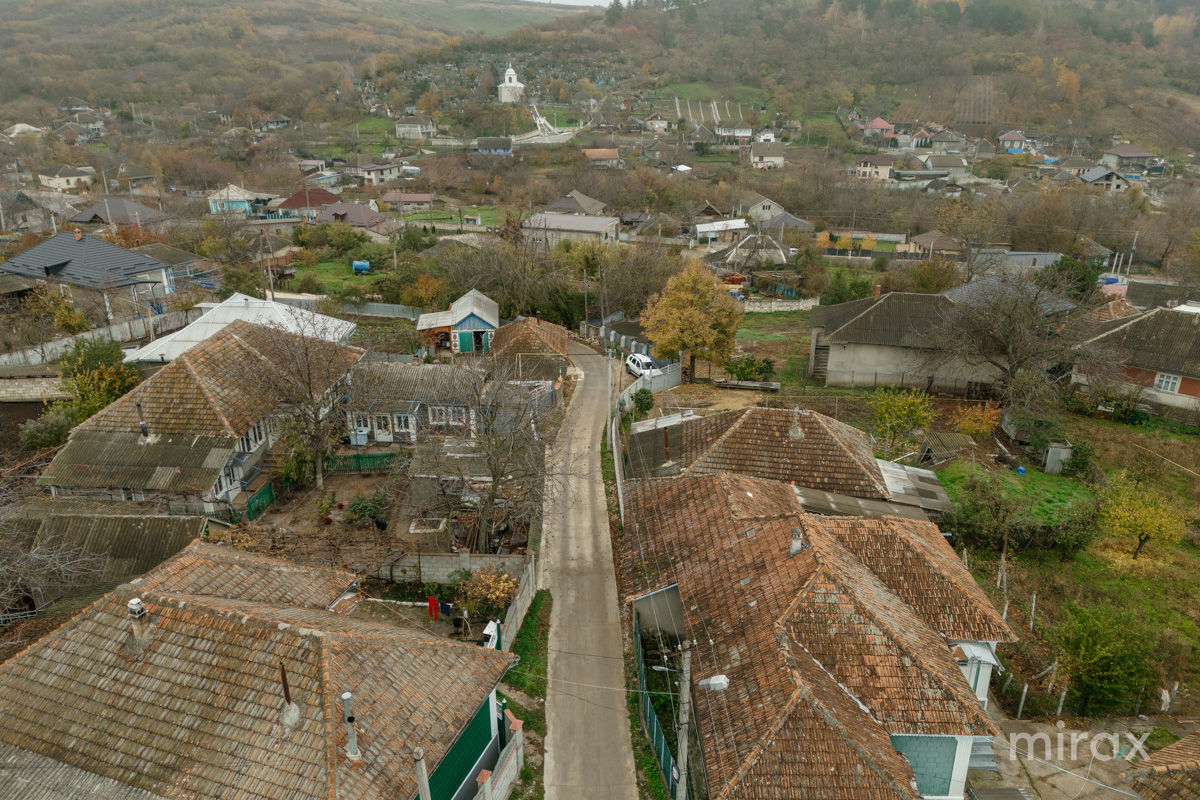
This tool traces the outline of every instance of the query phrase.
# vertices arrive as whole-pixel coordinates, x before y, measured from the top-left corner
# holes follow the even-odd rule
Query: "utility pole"
[[[1134,238],[1131,246],[1129,258],[1126,268],[1126,275],[1130,274],[1130,271],[1136,248],[1137,241],[1141,231],[1136,229]]]
[[[690,676],[691,658],[687,643],[684,643],[682,655],[682,672],[679,685],[680,689],[680,727],[678,739],[679,750],[678,765],[679,777],[676,787],[675,800],[687,800],[687,782],[688,778],[687,769],[688,731],[690,715]]]

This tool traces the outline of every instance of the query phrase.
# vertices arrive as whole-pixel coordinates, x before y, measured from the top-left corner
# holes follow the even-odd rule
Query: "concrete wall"
[[[75,340],[100,339],[110,339],[120,342],[129,342],[150,336],[150,323],[147,317],[136,317],[113,325],[84,332],[72,337],[66,337],[49,342],[41,347],[30,348],[0,355],[0,366],[41,364],[52,362],[72,347]],[[155,337],[179,329],[202,315],[202,309],[193,309],[186,312],[174,311],[152,317]]]
[[[424,582],[443,583],[448,582],[452,573],[465,569],[475,571],[491,563],[513,575],[521,575],[525,569],[526,555],[494,555],[462,552],[455,553],[419,554],[409,555],[397,560],[389,567],[382,567],[375,575],[378,579],[393,581],[412,581],[419,580]]]
[[[518,590],[510,604],[504,619],[500,626],[501,640],[501,650],[510,651],[537,589],[537,576],[536,561],[534,556],[530,554],[521,573]]]
[[[482,770],[475,779],[478,790],[475,796],[483,800],[507,800],[511,793],[513,787],[519,779],[524,760],[523,743],[523,723],[506,709],[504,718],[508,728],[507,743],[500,752],[493,770]]]
[[[988,364],[971,365],[961,361],[940,365],[934,369],[923,363],[926,356],[925,351],[902,347],[875,345],[856,345],[830,343],[826,386],[900,386],[954,394],[967,394],[970,385],[977,383],[991,384],[1000,371]]]

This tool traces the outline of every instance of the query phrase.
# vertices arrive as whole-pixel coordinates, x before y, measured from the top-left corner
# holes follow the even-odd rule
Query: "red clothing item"
[[[434,597],[430,596],[427,598],[428,602],[428,616],[436,622],[438,619],[438,600]]]

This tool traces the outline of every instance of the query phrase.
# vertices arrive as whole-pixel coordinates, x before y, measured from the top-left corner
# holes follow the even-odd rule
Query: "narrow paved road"
[[[548,730],[545,760],[545,795],[548,800],[576,800],[583,798],[638,800],[624,684],[621,635],[614,568],[600,464],[600,439],[607,408],[607,359],[577,342],[571,342],[571,359],[583,373],[550,461],[553,483],[545,509],[543,579],[553,596],[546,709]]]

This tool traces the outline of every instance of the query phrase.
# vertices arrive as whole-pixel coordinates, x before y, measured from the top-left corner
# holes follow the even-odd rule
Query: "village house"
[[[613,148],[598,148],[588,149],[584,148],[582,153],[587,162],[594,168],[605,169],[616,169],[623,168],[624,164],[617,149]]]
[[[257,130],[264,133],[287,127],[291,125],[292,121],[289,117],[279,114],[269,114],[258,123]]]
[[[497,363],[509,362],[517,380],[557,380],[566,375],[570,364],[569,353],[569,337],[566,328],[535,317],[521,317],[498,328],[492,341],[492,354]]]
[[[1200,733],[1193,733],[1160,750],[1153,752],[1148,759],[1140,762],[1121,777],[1145,800],[1195,800],[1200,789]]]
[[[260,471],[267,453],[283,431],[280,416],[290,412],[277,406],[261,376],[282,368],[272,359],[279,349],[298,346],[301,336],[239,320],[192,346],[118,400],[76,427],[37,481],[56,495],[79,495],[137,501],[160,498],[174,511],[214,514],[237,500]],[[364,355],[361,349],[309,337],[303,344],[310,351],[321,350],[322,373],[313,379],[313,389],[328,401],[325,413],[331,413],[346,387],[348,370]]]
[[[921,158],[927,170],[935,170],[944,172],[946,177],[951,181],[964,181],[973,177],[965,158],[959,155],[943,155],[929,154]]]
[[[693,227],[693,234],[699,243],[716,243],[731,244],[736,242],[749,232],[749,225],[746,219],[741,217],[730,219],[720,219],[708,222],[697,222]]]
[[[785,210],[777,202],[758,193],[754,192],[740,198],[735,204],[734,213],[738,216],[743,216],[756,223],[761,223],[781,214]]]
[[[1155,158],[1155,154],[1139,146],[1127,143],[1119,145],[1104,151],[1101,157],[1101,164],[1113,170],[1120,171],[1142,171],[1149,165],[1151,160]]]
[[[935,331],[943,316],[954,302],[943,295],[891,292],[884,295],[813,309],[811,323],[813,331],[810,349],[809,376],[829,386],[910,386],[930,391],[972,395],[986,394],[999,373],[994,366],[953,361],[934,364],[932,357],[939,346]]]
[[[736,144],[748,144],[752,140],[754,131],[752,125],[740,119],[727,119],[717,123],[713,129],[713,133],[719,141]]]
[[[323,207],[317,213],[316,220],[317,224],[332,223],[341,223],[354,227],[377,233],[382,233],[387,219],[384,215],[375,210],[368,204],[348,202],[340,201]]]
[[[220,284],[220,266],[215,262],[197,254],[159,242],[153,242],[133,248],[134,252],[150,257],[168,266],[169,285],[173,285],[175,292],[195,291],[205,293],[216,291]]]
[[[297,216],[309,222],[315,222],[319,212],[323,207],[341,202],[341,197],[320,187],[313,187],[300,190],[273,207],[273,211],[284,214]]]
[[[602,201],[590,197],[577,190],[573,190],[544,209],[545,213],[596,216],[602,216],[607,209],[607,205]]]
[[[1086,387],[1101,382],[1114,383],[1131,396],[1163,415],[1195,420],[1200,412],[1200,303],[1188,302],[1173,308],[1156,308],[1141,315],[1110,321],[1103,332],[1089,340],[1090,345],[1109,352],[1119,365],[1116,375],[1090,374],[1086,368],[1077,365],[1072,375],[1072,382]]]
[[[128,199],[115,197],[106,198],[88,208],[70,217],[68,221],[73,223],[96,226],[125,225],[151,228],[169,218],[167,214],[159,210]]]
[[[173,278],[167,265],[141,253],[123,248],[87,234],[63,231],[0,264],[0,274],[11,274],[51,286],[74,301],[77,308],[95,319],[110,322],[119,317],[143,316],[148,310],[145,302],[153,298],[161,298],[174,293]]]
[[[437,126],[431,118],[423,114],[410,114],[396,119],[395,126],[395,134],[397,138],[410,140],[431,138],[437,135]]]
[[[892,178],[892,172],[895,161],[895,157],[885,154],[868,154],[857,156],[853,173],[854,177],[886,182]]]
[[[863,516],[901,516],[919,520],[938,519],[952,507],[936,473],[875,458],[870,441],[862,431],[819,413],[806,410],[754,407],[708,415],[657,420],[652,424],[635,425],[628,444],[632,477],[715,474],[725,472],[784,482],[794,486],[806,509],[812,513]]]
[[[230,184],[221,189],[214,191],[207,196],[210,214],[242,214],[248,216],[259,214],[263,212],[275,197],[273,194],[256,192],[248,190],[243,187]]]
[[[537,213],[526,219],[522,224],[522,230],[531,242],[550,250],[556,248],[561,241],[594,241],[607,244],[617,244],[619,237],[619,227],[620,221],[619,217],[580,215],[561,213]]]
[[[3,218],[3,222],[0,226],[6,230],[29,230],[38,232],[64,223],[66,218],[78,212],[78,208],[70,202],[72,198],[56,191],[39,191],[30,189],[0,190],[0,214]]]
[[[672,166],[680,163],[680,147],[678,143],[661,139],[656,139],[642,147],[643,156],[651,165]]]
[[[117,172],[117,184],[119,189],[135,196],[146,197],[156,197],[159,193],[158,178],[157,174],[146,168],[130,163],[122,163]]]
[[[698,765],[713,796],[735,796],[751,785],[781,787],[783,796],[832,796],[861,799],[964,798],[966,773],[976,746],[985,748],[998,731],[982,707],[997,645],[1015,638],[933,523],[895,518],[824,517],[808,514],[793,488],[783,483],[723,473],[629,482],[620,592],[631,605],[634,638],[670,650],[688,646],[692,706],[703,758]],[[797,758],[796,753],[821,753],[819,758]]]
[[[392,190],[381,196],[380,201],[386,205],[391,210],[400,210],[404,213],[413,213],[423,211],[432,211],[434,203],[438,200],[436,193],[429,192],[406,192]]]
[[[485,137],[477,137],[476,147],[476,151],[482,155],[509,157],[513,156],[513,142],[511,137]]]
[[[997,140],[999,148],[1009,153],[1019,153],[1024,152],[1027,142],[1026,137],[1022,131],[1013,129],[1000,135]]]
[[[357,325],[352,322],[324,315],[302,308],[235,292],[219,303],[202,303],[197,307],[203,311],[200,317],[182,328],[155,339],[144,346],[126,355],[125,362],[145,364],[163,364],[171,362],[196,345],[218,334],[228,326],[239,321],[287,332],[295,335],[312,337],[334,343],[347,344]]]
[[[670,128],[670,122],[658,112],[653,112],[643,119],[643,124],[646,130],[648,130],[659,133],[668,131]]]
[[[359,180],[361,186],[381,186],[398,180],[402,174],[402,165],[395,163],[368,163],[355,166],[347,167],[346,174]]]
[[[313,567],[197,541],[146,575],[123,584],[0,666],[0,756],[11,776],[0,785],[0,800],[79,797],[161,800],[178,797],[181,785],[194,800],[240,797],[320,797],[332,800],[391,800],[417,797],[444,800],[481,793],[483,797],[506,798],[524,762],[521,723],[500,707],[495,689],[515,658],[496,649],[439,637],[417,628],[352,613],[360,601],[356,576],[343,570]]]
[[[81,191],[89,188],[96,179],[95,169],[91,167],[75,167],[67,165],[61,165],[37,173],[37,179],[43,188],[55,191],[64,192],[76,190]]]
[[[940,255],[952,258],[957,258],[964,248],[960,241],[943,233],[939,230],[935,229],[909,238],[907,251],[930,257],[936,255]]]
[[[770,170],[784,167],[786,163],[785,153],[786,145],[782,142],[756,142],[750,146],[750,166],[754,169]]]
[[[356,434],[376,444],[412,444],[420,437],[431,435],[471,439],[477,434],[479,422],[477,404],[482,396],[482,377],[475,369],[456,365],[362,361],[352,371],[351,379],[355,389],[355,401],[345,412],[352,437]]]
[[[427,346],[435,350],[449,348],[455,353],[485,353],[489,350],[494,332],[499,326],[499,313],[497,303],[477,290],[472,289],[452,303],[448,310],[420,314],[415,330]]]
[[[1122,175],[1107,166],[1097,166],[1078,174],[1078,179],[1091,188],[1114,194],[1126,191],[1130,185],[1129,181]]]

